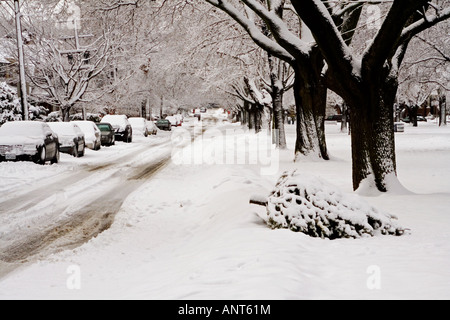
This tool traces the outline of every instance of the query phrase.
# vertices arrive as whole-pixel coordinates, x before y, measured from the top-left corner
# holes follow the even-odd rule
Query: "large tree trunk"
[[[284,123],[284,119],[283,100],[284,90],[283,85],[279,77],[280,71],[281,66],[280,65],[281,61],[278,61],[278,67],[276,67],[275,58],[270,54],[268,54],[268,59],[270,72],[271,86],[271,93],[273,110],[274,122],[274,138],[277,148],[282,149],[286,149],[287,147],[285,131]]]
[[[329,157],[326,143],[325,132],[325,115],[326,107],[327,89],[321,76],[321,71],[323,64],[322,59],[317,55],[318,60],[314,61],[315,54],[311,54],[312,59],[309,65],[303,64],[295,69],[294,96],[295,96],[297,113],[297,129],[296,156],[303,155],[315,155],[325,160],[329,160]]]
[[[279,88],[274,86],[274,92],[272,93],[273,101],[274,126],[275,132],[275,142],[276,146],[280,149],[286,149],[287,147],[285,130],[284,121],[283,98],[283,92],[278,89]]]
[[[255,111],[255,107],[252,105],[248,103],[247,102],[248,106],[248,126],[250,130],[254,130],[256,126]]]
[[[373,82],[369,81],[361,85],[361,89],[356,96],[358,97],[349,101],[352,124],[352,133],[351,137],[352,143],[353,177],[353,187],[356,191],[366,179],[369,184],[374,184],[378,190],[384,192],[388,190],[388,183],[387,178],[392,175],[396,175],[395,139],[394,126],[394,102],[397,90],[397,84],[395,80],[389,80],[378,86]]]
[[[439,106],[440,110],[439,117],[439,126],[446,126],[447,124],[447,118],[446,120],[447,114],[447,108],[445,91],[440,87],[439,87],[438,91],[439,97]]]
[[[71,106],[64,106],[66,107],[61,107],[61,110],[63,122],[70,122],[70,114]]]

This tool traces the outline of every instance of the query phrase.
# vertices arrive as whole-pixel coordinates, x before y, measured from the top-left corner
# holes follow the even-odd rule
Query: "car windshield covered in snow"
[[[115,128],[119,128],[123,130],[129,123],[126,116],[124,115],[107,115],[105,116],[104,116],[101,122],[105,123],[109,123]]]
[[[128,119],[130,123],[133,127],[134,127],[143,129],[145,127],[146,123],[145,119],[143,118],[130,118]]]
[[[34,123],[30,122],[23,122],[17,121],[15,122],[9,122],[4,124],[0,129],[0,136],[41,136],[46,133],[43,128],[45,127],[39,122]],[[48,127],[48,133],[51,133],[51,131]]]
[[[69,136],[78,135],[82,134],[81,130],[75,125],[74,124],[65,122],[66,123],[60,122],[62,123],[51,123],[49,124],[52,129],[56,132],[61,135],[65,135]]]

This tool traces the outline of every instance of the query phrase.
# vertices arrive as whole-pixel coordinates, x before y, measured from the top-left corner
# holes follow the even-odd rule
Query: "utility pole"
[[[28,104],[26,79],[25,70],[24,56],[23,45],[22,31],[21,18],[20,5],[19,0],[14,0],[14,7],[9,6],[14,10],[16,30],[17,41],[18,53],[19,75],[20,83],[20,91],[23,120],[29,120]],[[8,0],[1,0],[6,2]]]

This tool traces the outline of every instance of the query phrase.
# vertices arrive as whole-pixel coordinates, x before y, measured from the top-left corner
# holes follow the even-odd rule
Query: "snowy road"
[[[115,215],[128,195],[138,188],[168,163],[171,155],[171,144],[170,135],[164,133],[158,137],[144,138],[137,137],[134,143],[128,145],[121,142],[110,148],[104,148],[97,153],[88,149],[85,158],[75,159],[63,154],[61,163],[56,166],[47,166],[43,167],[22,163],[31,180],[14,185],[5,178],[0,203],[0,278],[19,266],[56,252],[83,244],[111,226]],[[17,168],[17,163],[1,163],[3,170]],[[49,172],[47,177],[32,178],[42,169]]]

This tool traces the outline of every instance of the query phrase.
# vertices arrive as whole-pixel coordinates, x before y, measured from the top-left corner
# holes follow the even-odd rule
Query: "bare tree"
[[[275,42],[263,35],[240,9],[240,5],[229,0],[206,0],[232,17],[246,30],[257,44],[275,56],[291,64],[296,71],[295,93],[298,106],[303,108],[297,110],[299,128],[297,135],[297,152],[304,150],[315,150],[314,145],[321,145],[316,139],[321,140],[324,110],[327,86],[341,96],[349,106],[352,122],[352,130],[353,186],[356,191],[363,180],[370,179],[380,191],[387,191],[387,177],[396,173],[395,146],[393,129],[393,107],[398,85],[398,72],[411,39],[415,35],[450,17],[450,9],[442,6],[442,2],[403,0],[394,0],[386,5],[386,14],[370,21],[377,29],[367,47],[361,54],[349,45],[354,35],[361,27],[356,23],[365,24],[369,23],[360,21],[363,5],[371,2],[351,1],[332,2],[317,0],[290,1],[291,6],[312,32],[315,43],[309,44],[291,32],[284,20],[279,17],[271,5],[264,6],[261,2],[254,0],[243,0],[242,3],[260,17],[272,32]],[[321,154],[325,158],[324,149]]]
[[[91,81],[101,73],[107,66],[111,45],[110,40],[105,33],[94,41],[81,49],[73,50],[70,49],[66,51],[62,48],[64,44],[60,41],[56,39],[47,39],[41,38],[32,56],[29,58],[34,67],[34,73],[28,75],[35,86],[43,90],[47,95],[37,95],[38,98],[47,100],[50,104],[58,106],[62,113],[64,121],[69,121],[69,113],[71,109],[77,102],[81,101],[86,92]]]
[[[341,96],[349,104],[352,122],[352,131],[353,183],[354,189],[358,189],[362,181],[368,179],[373,182],[380,191],[386,191],[388,187],[387,177],[396,174],[395,144],[393,128],[393,108],[398,86],[398,72],[411,39],[415,35],[428,28],[450,17],[450,8],[443,8],[428,1],[394,0],[390,5],[374,37],[361,56],[357,56],[347,44],[336,26],[335,22],[322,1],[314,0],[305,0],[300,2],[291,2],[300,16],[310,28],[328,66],[327,75],[327,83],[330,88]]]

